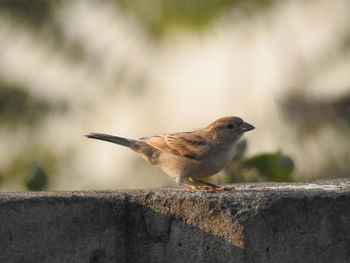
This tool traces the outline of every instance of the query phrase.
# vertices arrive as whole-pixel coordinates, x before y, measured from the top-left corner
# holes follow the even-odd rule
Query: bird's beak
[[[246,132],[254,129],[256,128],[252,125],[246,122],[245,122],[240,126],[240,130],[244,132]]]

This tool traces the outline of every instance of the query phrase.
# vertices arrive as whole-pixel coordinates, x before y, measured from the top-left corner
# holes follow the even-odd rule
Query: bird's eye
[[[233,129],[234,127],[235,126],[231,123],[227,125],[228,130],[229,129]]]

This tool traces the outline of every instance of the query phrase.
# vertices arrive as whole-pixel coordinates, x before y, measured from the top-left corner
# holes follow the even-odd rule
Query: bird
[[[167,174],[175,178],[177,184],[192,192],[197,191],[222,191],[228,189],[202,180],[200,178],[212,176],[221,170],[232,160],[234,153],[236,144],[245,132],[255,129],[254,126],[244,121],[241,117],[230,116],[217,119],[206,127],[186,132],[170,133],[147,137],[143,137],[137,140],[131,139],[100,133],[91,133],[85,136],[89,138],[110,142],[127,147],[139,154],[149,163],[159,167]],[[188,181],[199,184],[199,186],[192,185]]]

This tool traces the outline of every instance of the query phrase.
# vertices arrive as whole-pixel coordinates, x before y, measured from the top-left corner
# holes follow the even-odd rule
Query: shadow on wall
[[[203,206],[207,206],[205,199],[179,200],[163,198],[159,195],[135,195],[131,196],[116,192],[105,192],[103,198],[96,197],[96,192],[89,196],[76,193],[71,196],[52,196],[48,193],[33,194],[29,193],[25,199],[14,197],[0,203],[0,220],[1,224],[0,235],[4,238],[0,239],[0,248],[3,252],[0,256],[0,262],[76,262],[224,262],[228,261],[227,255],[234,255],[235,262],[243,262],[243,248],[233,244],[235,239],[242,240],[242,232],[233,233],[229,226],[220,222],[220,218],[227,221],[230,216],[225,216],[217,209],[207,210],[209,214],[203,214]],[[169,214],[159,213],[157,208],[148,206],[142,202],[150,202],[153,198],[157,207],[173,212]],[[219,235],[231,238],[230,242]],[[211,234],[214,230],[218,236]]]

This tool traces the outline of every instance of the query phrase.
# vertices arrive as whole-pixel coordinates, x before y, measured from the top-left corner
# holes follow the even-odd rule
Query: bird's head
[[[239,138],[245,133],[256,128],[254,126],[242,120],[241,118],[233,116],[224,117],[217,120],[210,124],[206,129],[206,131],[212,140],[217,143],[225,143],[229,144],[234,143],[239,140]]]

